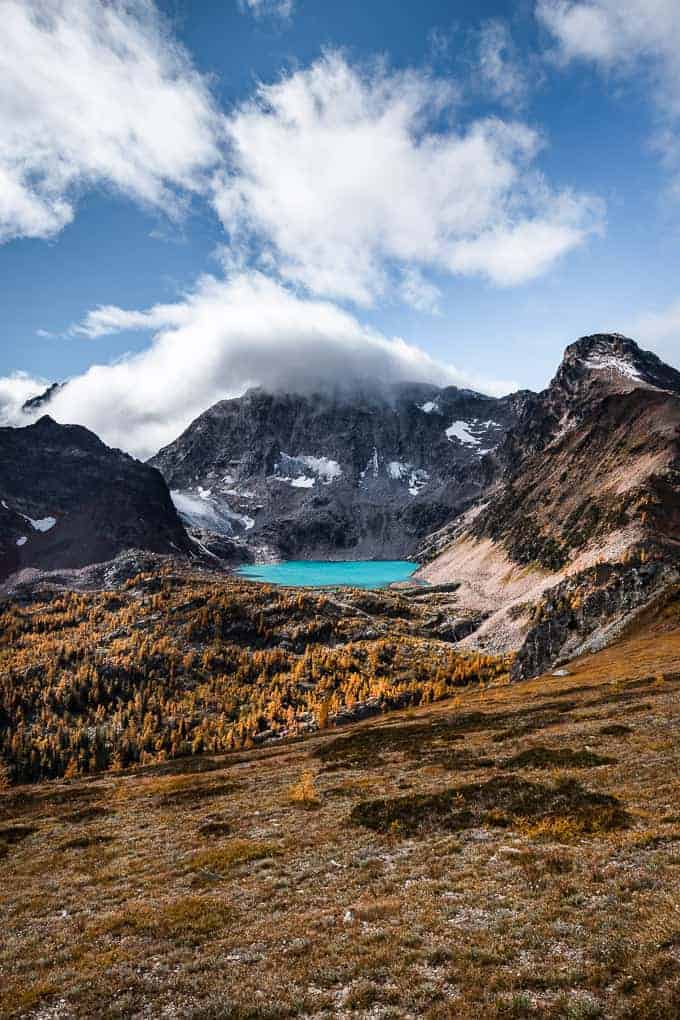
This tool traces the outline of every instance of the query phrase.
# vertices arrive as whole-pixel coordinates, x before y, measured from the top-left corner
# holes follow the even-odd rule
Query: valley
[[[402,0],[0,0],[0,1020],[680,1020],[680,65],[680,0]]]
[[[680,858],[679,712],[680,604],[676,595],[610,649],[575,661],[565,670],[513,685],[493,677],[437,701],[285,743],[225,755],[205,754],[0,792],[0,899],[5,924],[0,952],[2,1017],[220,1017],[280,1020],[285,1017],[486,1018],[611,1018],[615,1020],[674,1020],[680,1007],[677,875]]]
[[[0,431],[0,901],[6,922],[0,949],[0,1017],[32,1020],[89,1017],[267,1020],[306,1017],[670,1020],[680,1012],[677,870],[679,862],[678,701],[680,694],[680,374],[619,334],[598,334],[572,343],[548,388],[498,399],[455,389],[410,384],[364,392],[270,393],[259,389],[214,405],[146,465],[104,445],[94,434],[49,418],[51,389],[27,408],[37,422]]]

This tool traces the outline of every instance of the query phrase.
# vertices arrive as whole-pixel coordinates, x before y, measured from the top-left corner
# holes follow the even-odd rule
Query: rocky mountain
[[[25,414],[29,415],[44,409],[50,404],[52,400],[64,387],[67,383],[55,382],[46,387],[43,392],[26,400],[22,406],[22,410]]]
[[[92,432],[79,426],[61,426],[45,415],[34,424],[22,428],[0,427],[0,579],[25,567],[48,569],[78,567],[108,560],[127,549],[142,549],[157,553],[192,554],[194,549],[177,514],[162,476],[153,468],[103,444]]]
[[[425,587],[413,596],[431,607],[431,627],[443,640],[488,653],[515,653],[514,675],[529,676],[582,650],[600,647],[679,579],[680,556],[680,373],[620,334],[596,334],[569,345],[555,377],[542,393],[523,392],[499,399],[460,389],[415,384],[298,394],[257,390],[212,406],[145,466],[107,447],[83,428],[58,426],[47,417],[24,429],[0,429],[0,575],[31,565],[55,571],[103,562],[128,549],[197,556],[216,566],[241,559],[414,557],[423,564],[416,577]]]
[[[600,641],[677,578],[680,540],[680,373],[623,336],[600,334],[583,338],[568,347],[559,370],[545,392],[524,397],[515,427],[507,433],[497,452],[499,475],[483,502],[422,544],[421,557],[429,561],[419,575],[430,582],[461,581],[457,601],[488,616],[467,643],[490,649],[517,652],[516,675],[534,673],[558,657],[572,654],[586,643]]]
[[[411,555],[424,537],[472,504],[489,485],[497,470],[494,452],[517,420],[522,398],[496,399],[466,390],[415,384],[405,384],[357,393],[344,391],[308,394],[273,393],[254,388],[240,398],[221,401],[197,418],[186,431],[149,462],[163,473],[185,522],[208,549],[219,554],[219,541],[236,539],[246,556],[296,558],[391,558]]]

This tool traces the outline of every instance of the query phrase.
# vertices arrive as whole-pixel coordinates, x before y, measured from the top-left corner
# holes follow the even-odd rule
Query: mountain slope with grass
[[[680,605],[676,595],[642,619],[614,647],[572,662],[567,675],[545,675],[518,685],[494,682],[460,689],[454,697],[288,742],[225,755],[200,755],[0,792],[0,900],[4,921],[0,952],[0,1015],[6,1018],[171,1016],[253,1018],[330,1017],[497,1018],[675,1020],[680,1009],[677,873],[680,857],[679,705]]]

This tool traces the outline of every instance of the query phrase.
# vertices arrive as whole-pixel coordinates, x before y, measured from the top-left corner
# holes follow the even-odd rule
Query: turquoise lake
[[[239,574],[249,579],[279,585],[307,587],[347,586],[362,588],[378,588],[387,586],[391,583],[407,580],[419,565],[408,561],[381,561],[285,561],[280,563],[259,565],[246,565],[238,570]]]

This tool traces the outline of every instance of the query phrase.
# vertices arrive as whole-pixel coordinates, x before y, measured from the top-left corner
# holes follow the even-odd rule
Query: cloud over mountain
[[[434,359],[421,349],[398,338],[388,338],[329,302],[304,299],[260,273],[245,272],[227,277],[204,276],[181,301],[140,311],[105,306],[92,311],[71,332],[77,336],[93,338],[130,329],[152,331],[152,340],[146,350],[111,364],[92,365],[85,373],[70,380],[36,416],[47,411],[60,422],[84,424],[98,433],[106,442],[145,458],[176,437],[202,411],[219,399],[238,395],[252,385],[301,391],[317,386],[349,386],[378,381],[418,380],[472,386],[500,394],[514,388],[511,381],[481,380]],[[21,401],[43,388],[45,383],[0,379],[0,417],[14,424],[26,424],[32,419],[19,410]]]

